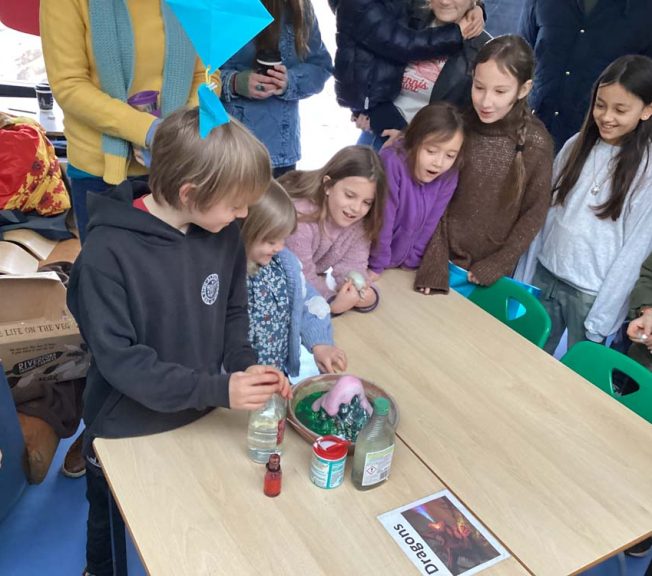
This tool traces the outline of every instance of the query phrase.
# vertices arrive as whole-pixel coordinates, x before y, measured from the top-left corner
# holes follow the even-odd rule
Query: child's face
[[[216,233],[222,230],[237,218],[246,218],[248,211],[248,204],[238,197],[234,195],[233,197],[220,200],[204,211],[200,211],[195,207],[186,207],[188,218],[188,222],[192,223],[212,233]]]
[[[649,119],[652,114],[652,104],[646,106],[640,98],[627,90],[619,83],[616,83],[598,87],[595,103],[593,107],[593,117],[600,133],[601,138],[606,142],[613,145],[619,145],[625,135],[636,129],[639,121]]]
[[[363,177],[353,176],[344,178],[336,182],[326,190],[328,216],[335,224],[341,227],[347,227],[362,219],[367,215],[373,204],[376,192],[376,183]]]
[[[247,251],[248,260],[260,266],[265,266],[269,264],[273,256],[279,253],[284,248],[286,237],[278,239],[273,239],[255,242],[251,246]]]
[[[421,145],[418,150],[415,168],[415,176],[418,181],[424,183],[429,183],[451,168],[459,154],[463,143],[463,133],[458,131],[449,139],[445,141],[437,141],[433,139],[426,139]]]
[[[472,87],[472,98],[473,106],[478,116],[483,123],[491,124],[504,118],[512,109],[518,100],[526,97],[531,88],[532,82],[529,80],[519,87],[517,78],[507,71],[503,71],[494,60],[490,60],[479,64],[475,68]]]
[[[468,10],[470,10],[474,4],[474,0],[430,0],[430,6],[437,20],[442,23],[459,23]]]

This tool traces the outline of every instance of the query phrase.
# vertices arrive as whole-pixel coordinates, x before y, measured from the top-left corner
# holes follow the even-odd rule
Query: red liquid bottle
[[[280,455],[275,453],[270,455],[268,463],[266,465],[267,470],[266,471],[264,481],[264,494],[270,497],[274,497],[279,495],[281,491],[282,473],[280,465]]]

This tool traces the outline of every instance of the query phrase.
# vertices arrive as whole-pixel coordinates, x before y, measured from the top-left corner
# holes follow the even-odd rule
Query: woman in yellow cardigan
[[[47,75],[55,97],[64,112],[65,133],[68,143],[68,175],[71,181],[73,205],[82,242],[85,237],[87,220],[86,195],[88,191],[102,192],[128,178],[146,177],[147,169],[134,159],[133,148],[147,148],[155,131],[157,116],[130,106],[127,102],[128,97],[143,91],[159,91],[160,114],[164,116],[184,105],[197,106],[197,90],[204,78],[204,69],[183,29],[166,3],[160,0],[41,0],[40,15],[40,28]]]
[[[151,142],[158,119],[155,114],[137,109],[127,103],[128,97],[143,91],[159,91],[159,115],[165,116],[181,106],[197,106],[197,89],[204,80],[204,69],[182,27],[165,2],[161,0],[40,0],[40,29],[47,74],[54,96],[64,112],[64,125],[69,163],[67,173],[71,183],[72,200],[81,242],[85,239],[87,220],[86,197],[88,192],[103,193],[126,178],[147,178],[147,168],[135,160],[133,150],[147,148]],[[69,449],[62,470],[66,476],[77,477],[84,475],[85,465],[81,452],[82,435]],[[212,80],[219,85],[219,75]]]

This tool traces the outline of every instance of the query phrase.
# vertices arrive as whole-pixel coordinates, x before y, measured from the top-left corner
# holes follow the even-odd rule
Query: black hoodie
[[[236,222],[231,224],[215,235],[191,224],[186,235],[147,212],[132,207],[132,199],[148,192],[146,184],[126,181],[105,195],[88,194],[89,222],[87,241],[71,272],[67,302],[93,355],[87,378],[84,414],[90,443],[94,437],[126,437],[165,431],[192,422],[213,407],[229,405],[228,386],[229,372],[243,370],[256,363],[256,357],[248,341],[248,325],[245,252]]]

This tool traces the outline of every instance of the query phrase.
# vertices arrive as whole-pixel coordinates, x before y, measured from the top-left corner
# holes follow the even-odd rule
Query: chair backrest
[[[562,358],[561,362],[610,395],[652,424],[652,372],[634,360],[617,351],[602,345],[586,341],[575,344]],[[614,386],[613,371],[618,370],[636,382],[638,390],[622,395],[618,394]]]
[[[539,347],[543,347],[547,341],[551,330],[551,320],[546,310],[536,297],[504,276],[491,286],[483,287],[477,286],[469,296],[471,301]],[[516,308],[522,308],[523,313],[515,317],[510,313]]]
[[[24,451],[24,442],[11,392],[1,364],[0,365],[0,450],[1,454],[0,469],[0,521],[2,520],[21,495],[26,485],[26,478],[22,466],[22,462]]]

